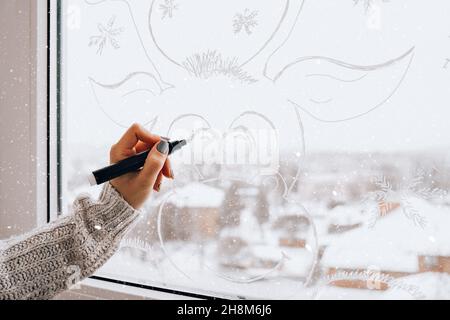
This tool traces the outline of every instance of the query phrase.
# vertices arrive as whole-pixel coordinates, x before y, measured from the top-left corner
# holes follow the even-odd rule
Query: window
[[[70,209],[71,202],[81,191],[97,196],[101,189],[88,187],[86,174],[107,164],[109,148],[134,121],[154,132],[173,139],[190,138],[188,147],[171,157],[177,179],[164,182],[162,190],[147,203],[139,224],[128,234],[117,254],[98,272],[97,277],[126,283],[189,292],[200,295],[251,298],[420,298],[435,294],[422,284],[434,274],[419,274],[418,257],[424,255],[450,256],[450,239],[445,228],[450,222],[450,199],[447,195],[450,183],[450,144],[448,83],[450,76],[450,28],[446,22],[450,6],[447,0],[425,5],[424,1],[267,1],[145,0],[94,1],[61,0],[61,51],[62,155],[62,197],[64,212]]]

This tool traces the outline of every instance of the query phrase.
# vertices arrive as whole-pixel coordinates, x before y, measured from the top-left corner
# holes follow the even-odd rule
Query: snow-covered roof
[[[328,217],[329,224],[344,226],[355,225],[363,222],[368,219],[364,215],[364,207],[361,203],[357,205],[341,205],[337,206],[330,211]]]
[[[353,268],[366,268],[374,265],[385,271],[394,271],[415,272],[418,268],[418,255],[431,255],[450,256],[450,208],[446,207],[433,206],[425,201],[418,200],[413,202],[415,210],[425,218],[428,224],[423,228],[418,226],[404,214],[403,209],[399,208],[383,218],[379,219],[373,228],[364,227],[350,231],[334,239],[326,249],[322,262],[325,267]]]
[[[221,206],[224,200],[225,196],[224,191],[201,183],[195,182],[180,188],[174,189],[174,195],[168,198],[168,202],[180,208],[184,207],[193,208],[217,208]]]

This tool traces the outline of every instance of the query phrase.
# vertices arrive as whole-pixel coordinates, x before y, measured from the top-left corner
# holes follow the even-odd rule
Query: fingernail
[[[155,186],[156,191],[159,192],[160,192],[161,188],[161,182],[159,183]]]
[[[174,177],[175,179],[173,170],[171,167],[170,171],[170,175],[172,179],[174,179]]]
[[[161,154],[166,155],[169,153],[169,143],[167,141],[163,140],[161,140],[157,147],[157,149]]]
[[[161,140],[170,141],[170,138],[164,137],[161,136],[161,138],[160,136]]]

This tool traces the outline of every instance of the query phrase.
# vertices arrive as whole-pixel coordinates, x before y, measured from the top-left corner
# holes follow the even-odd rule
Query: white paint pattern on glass
[[[355,6],[361,5],[364,9],[366,14],[370,13],[374,6],[378,5],[378,1],[380,3],[386,3],[390,1],[391,0],[353,0]]]
[[[405,263],[405,275],[419,267],[406,264],[420,259],[418,248],[412,260],[398,258],[407,245],[383,229],[392,220],[400,231],[426,218],[427,224],[417,230],[417,239],[426,238],[423,248],[436,250],[428,253],[446,255],[440,224],[448,204],[445,192],[450,181],[447,150],[450,133],[444,120],[450,116],[444,102],[449,101],[438,54],[443,44],[434,42],[442,27],[446,3],[429,6],[436,18],[425,19],[419,1],[354,1],[338,2],[329,0],[303,1],[135,0],[86,0],[86,4],[71,0],[66,42],[68,131],[70,153],[65,159],[70,195],[85,190],[81,176],[85,171],[104,165],[106,161],[99,158],[128,125],[138,121],[157,133],[174,139],[188,138],[189,146],[172,156],[176,180],[164,181],[162,190],[145,207],[145,214],[124,242],[120,251],[102,270],[101,274],[131,281],[197,289],[236,297],[281,298],[320,298],[329,288],[339,296],[347,290],[333,285],[327,276],[334,267],[347,273],[340,278],[347,286],[364,281],[371,295],[382,297],[385,284],[395,289],[394,280],[383,276],[391,274],[389,254],[395,251],[397,269]],[[357,239],[343,241],[367,226],[363,198],[369,199],[373,210],[375,200],[403,200],[402,208],[392,208],[389,215],[373,215],[376,224]],[[410,176],[419,167],[431,170],[430,159],[438,164],[432,185],[420,184],[420,175]],[[396,287],[415,299],[431,295],[423,288],[406,287],[405,283]],[[397,181],[417,181],[404,198]],[[354,254],[345,263],[331,258],[349,250]],[[383,177],[387,187],[371,185],[372,176]],[[371,244],[385,239],[383,250],[375,255]],[[100,30],[122,30],[111,39]],[[86,156],[78,153],[87,145],[94,147]],[[411,197],[419,197],[422,202],[416,209]],[[353,290],[352,296],[361,297],[368,292]],[[376,241],[370,239],[370,231],[379,236]],[[368,276],[360,270],[372,270]]]
[[[159,8],[162,13],[162,15],[161,19],[169,18],[173,18],[174,12],[175,11],[178,9],[178,5],[175,2],[175,0],[164,0],[164,3],[159,5]]]
[[[106,25],[99,23],[97,27],[99,34],[90,37],[89,46],[97,47],[97,54],[101,55],[106,47],[110,46],[116,50],[120,48],[120,43],[117,39],[124,30],[122,27],[115,27],[116,17],[113,15]]]
[[[234,18],[233,21],[234,33],[236,34],[240,33],[244,31],[249,35],[253,34],[253,29],[258,26],[258,22],[256,19],[258,15],[258,11],[254,11],[250,12],[250,10],[246,8],[243,13],[237,13]]]
[[[415,205],[415,201],[420,200],[429,201],[437,200],[443,198],[447,195],[447,191],[433,186],[432,183],[427,182],[431,176],[422,168],[419,168],[413,178],[409,181],[400,182],[395,185],[386,177],[375,178],[374,183],[378,190],[368,193],[366,201],[369,205],[369,227],[373,228],[379,219],[397,207],[400,207],[406,218],[410,220],[418,227],[425,228],[427,224],[426,212],[421,212]]]

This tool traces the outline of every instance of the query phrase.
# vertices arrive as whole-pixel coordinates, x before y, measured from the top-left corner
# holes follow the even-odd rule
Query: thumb
[[[144,185],[149,185],[147,186],[153,187],[157,179],[157,178],[163,167],[167,158],[169,151],[169,144],[166,140],[162,140],[153,147],[146,160],[144,167],[139,174],[138,178],[142,181]]]

